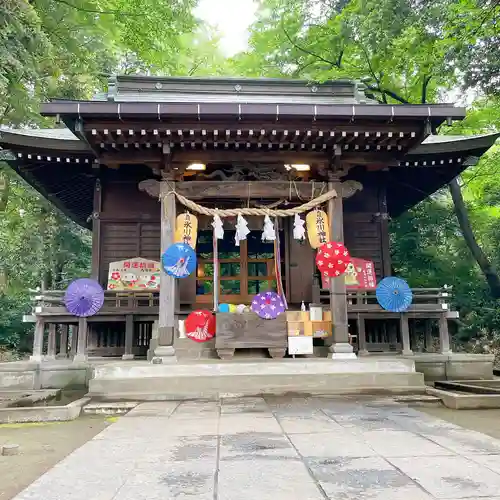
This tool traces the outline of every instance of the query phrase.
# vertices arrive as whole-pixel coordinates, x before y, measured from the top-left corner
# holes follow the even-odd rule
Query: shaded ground
[[[500,409],[478,410],[454,410],[443,407],[424,407],[417,410],[468,429],[474,430],[491,436],[500,440]]]
[[[70,453],[88,441],[110,424],[103,416],[86,416],[70,422],[64,422],[33,424],[0,424],[0,445],[7,444],[18,444],[20,448],[20,454],[16,456],[0,456],[0,500],[10,499],[26,487]]]
[[[50,500],[60,499],[83,500],[238,500],[408,500],[463,499],[500,500],[500,441],[390,401],[346,398],[296,397],[225,398],[220,401],[153,402],[141,404],[63,460],[17,496],[15,500]]]

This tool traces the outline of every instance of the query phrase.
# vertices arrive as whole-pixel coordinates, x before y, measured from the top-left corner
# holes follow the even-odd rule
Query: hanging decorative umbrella
[[[285,305],[281,297],[277,293],[268,291],[257,294],[252,301],[251,310],[263,319],[274,319],[285,311]]]
[[[197,342],[204,342],[210,340],[215,336],[216,326],[215,316],[210,311],[204,310],[196,310],[189,314],[185,321],[185,331],[187,337]]]
[[[184,278],[190,275],[196,268],[196,254],[189,244],[181,243],[175,243],[168,248],[162,255],[162,263],[164,271],[169,275],[178,278]]]
[[[400,278],[394,277],[386,277],[380,281],[376,289],[376,295],[379,305],[384,309],[393,312],[403,312],[408,309],[412,302],[412,293],[410,288],[406,281]]]
[[[331,242],[331,241],[322,245],[318,250],[316,257],[316,264],[323,277],[335,278],[343,274],[346,270],[351,260],[348,250],[341,242]]]
[[[69,285],[65,293],[64,300],[65,305],[68,311],[75,316],[80,317],[86,317],[94,315],[100,310],[104,302],[104,291],[98,282],[94,280],[86,278],[82,278],[74,281]]]

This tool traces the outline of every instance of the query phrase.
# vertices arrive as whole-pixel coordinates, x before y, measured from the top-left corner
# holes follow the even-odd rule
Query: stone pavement
[[[16,500],[158,500],[180,499],[201,500],[322,500],[327,499],[350,500],[414,500],[437,499],[500,500],[500,441],[476,432],[466,430],[387,400],[352,399],[346,398],[267,397],[263,398],[228,398],[218,402],[155,402],[142,404],[74,452],[17,496]]]

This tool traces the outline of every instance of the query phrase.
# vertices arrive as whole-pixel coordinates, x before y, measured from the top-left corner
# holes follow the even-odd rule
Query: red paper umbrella
[[[197,342],[204,342],[211,339],[215,336],[216,326],[215,316],[210,311],[204,310],[197,310],[189,314],[185,321],[185,329],[187,337]]]
[[[351,259],[348,251],[342,243],[336,242],[329,242],[322,245],[318,250],[316,258],[316,265],[323,276],[333,278],[340,276],[345,272]]]

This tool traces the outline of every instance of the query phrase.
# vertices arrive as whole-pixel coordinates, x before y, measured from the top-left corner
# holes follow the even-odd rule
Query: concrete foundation
[[[316,394],[351,394],[385,392],[398,393],[425,392],[423,375],[415,372],[414,361],[403,359],[383,359],[379,358],[336,361],[327,359],[303,360],[267,360],[248,362],[244,361],[231,363],[215,362],[162,365],[154,365],[146,363],[121,363],[101,365],[94,368],[94,376],[89,385],[89,396],[110,400],[177,400],[203,398],[218,398],[230,395],[282,394],[289,393]]]
[[[486,409],[496,409],[500,408],[500,394],[460,394],[448,391],[432,388],[427,389],[428,394],[438,397],[441,400],[442,404],[448,408],[457,410]]]
[[[416,371],[424,374],[426,381],[447,380],[493,379],[493,367],[494,355],[455,353],[444,354],[436,353],[427,353],[423,354],[414,354],[410,356],[405,356],[406,359],[414,359]]]
[[[80,415],[82,407],[91,400],[89,398],[83,398],[63,406],[18,407],[8,408],[0,408],[0,424],[6,423],[35,422],[66,421],[75,419]]]
[[[56,389],[78,387],[86,387],[91,374],[91,369],[88,363],[81,363],[64,360],[56,361],[44,361],[40,362],[24,361],[4,363],[0,363],[0,389],[22,390],[27,389],[35,390],[44,389]]]

